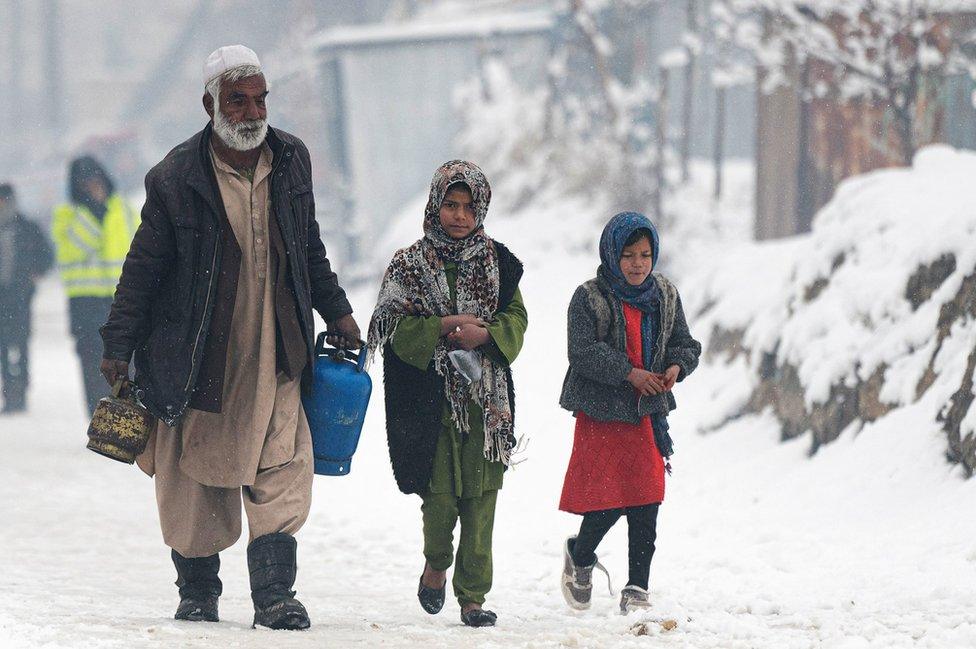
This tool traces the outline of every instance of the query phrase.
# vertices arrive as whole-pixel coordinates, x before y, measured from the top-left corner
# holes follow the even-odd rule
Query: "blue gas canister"
[[[366,353],[362,347],[358,353],[325,347],[326,332],[321,332],[317,339],[315,349],[316,360],[314,366],[311,393],[303,396],[302,401],[311,431],[314,459],[314,473],[321,475],[345,475],[349,473],[352,457],[357,448],[372,388],[371,378],[364,368]]]

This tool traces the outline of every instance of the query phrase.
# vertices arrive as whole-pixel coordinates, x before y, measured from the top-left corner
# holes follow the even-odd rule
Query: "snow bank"
[[[915,403],[931,392],[929,407],[913,424],[927,431],[942,427],[950,437],[950,456],[972,470],[976,465],[972,451],[958,445],[972,433],[974,416],[968,413],[966,382],[971,387],[976,341],[976,200],[976,154],[938,146],[920,151],[911,169],[883,170],[846,181],[817,217],[811,234],[778,243],[737,245],[692,278],[685,298],[713,357],[723,352],[726,360],[745,355],[751,390],[738,389],[726,415],[773,406],[788,438],[813,430],[815,445],[835,439],[849,424],[857,427]],[[945,406],[957,401],[962,412],[950,413]]]

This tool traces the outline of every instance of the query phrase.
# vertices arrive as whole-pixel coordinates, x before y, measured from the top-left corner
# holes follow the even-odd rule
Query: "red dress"
[[[559,508],[560,510],[578,514],[594,511],[623,508],[663,502],[665,487],[664,462],[656,447],[650,417],[645,417],[637,424],[621,421],[604,422],[592,419],[582,412],[577,412],[573,450],[566,473]],[[627,355],[634,367],[642,367],[641,313],[637,308],[624,304]]]

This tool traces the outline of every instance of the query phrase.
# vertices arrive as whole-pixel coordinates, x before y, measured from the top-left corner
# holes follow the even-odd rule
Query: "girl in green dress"
[[[418,599],[427,613],[438,613],[444,604],[447,569],[454,563],[453,588],[461,609],[461,619],[468,626],[492,626],[498,616],[482,607],[492,582],[492,534],[496,499],[517,444],[514,432],[514,393],[510,366],[520,351],[528,319],[518,286],[523,266],[505,246],[487,237],[483,225],[490,200],[490,187],[481,169],[467,161],[451,161],[438,168],[433,177],[424,219],[424,238],[396,253],[386,272],[369,329],[368,352],[383,351],[387,431],[391,461],[398,486],[404,493],[421,495],[425,564],[418,588]],[[461,529],[455,557],[453,531],[459,520]]]

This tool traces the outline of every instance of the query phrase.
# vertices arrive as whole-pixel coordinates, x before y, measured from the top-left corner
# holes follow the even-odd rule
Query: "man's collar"
[[[212,209],[219,213],[222,209],[217,189],[215,173],[210,158],[210,141],[213,131],[212,121],[208,121],[203,130],[191,140],[195,145],[197,150],[190,163],[186,175],[186,182],[191,187],[209,203]],[[288,146],[277,133],[273,127],[269,126],[265,141],[272,151],[275,168],[287,163],[291,153],[285,151]]]
[[[208,152],[212,160],[213,164],[219,171],[248,178],[253,183],[255,180],[260,181],[270,173],[270,169],[273,163],[274,155],[266,139],[261,143],[259,156],[256,162],[254,169],[250,170],[250,176],[246,171],[235,168],[220,157],[212,145],[212,140],[208,145]]]

